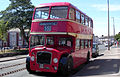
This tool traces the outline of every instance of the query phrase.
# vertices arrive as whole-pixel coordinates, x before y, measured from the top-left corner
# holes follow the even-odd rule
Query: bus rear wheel
[[[86,64],[88,64],[90,60],[90,52],[88,52],[86,62]]]

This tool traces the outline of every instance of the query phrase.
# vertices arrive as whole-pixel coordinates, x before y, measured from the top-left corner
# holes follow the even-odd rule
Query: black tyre
[[[73,68],[73,62],[72,58],[67,58],[66,62],[67,60],[66,64],[64,64],[60,63],[59,66],[59,72],[63,75],[70,75],[71,72]]]
[[[88,52],[87,56],[86,63],[89,63],[90,59],[90,52]]]
[[[27,57],[26,60],[26,67],[27,71],[31,74],[35,72],[31,70],[30,67],[30,57]]]
[[[31,70],[30,67],[30,63],[26,63],[26,67],[27,71],[31,74],[35,72]]]

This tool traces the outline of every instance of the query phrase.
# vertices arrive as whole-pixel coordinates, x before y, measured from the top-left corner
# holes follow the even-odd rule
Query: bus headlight
[[[55,57],[53,60],[54,63],[57,63],[58,61],[57,57],[56,59]]]
[[[35,59],[35,57],[33,55],[31,58],[31,61],[34,61]]]

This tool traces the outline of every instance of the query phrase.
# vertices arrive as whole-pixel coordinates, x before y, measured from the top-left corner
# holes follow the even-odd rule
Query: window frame
[[[91,47],[91,40],[89,40],[88,45],[90,49]]]
[[[81,19],[80,15],[81,17],[81,11],[80,13],[77,9],[76,12],[76,16],[75,14],[76,18],[76,21],[80,23]],[[77,15],[78,15],[78,16],[77,17]],[[80,18],[77,18],[78,17]]]
[[[89,20],[87,16],[85,16],[85,25],[88,26],[89,26],[88,20]]]
[[[50,8],[49,19],[64,19],[68,18],[68,13],[69,7],[67,6],[51,6]],[[53,7],[66,7],[67,9],[66,17],[64,18],[51,18],[51,12]]]
[[[89,27],[92,27],[93,29],[93,24],[92,19],[89,18]]]
[[[81,17],[81,24],[85,25],[85,16],[82,12]]]
[[[47,46],[51,45],[49,46],[56,44],[54,43],[55,39],[54,41],[54,36],[46,36],[46,44]],[[48,45],[48,38],[50,38],[50,42],[52,37],[52,40],[53,44],[50,44]]]
[[[76,39],[75,49],[78,50],[80,50],[80,39]]]
[[[48,19],[49,18],[50,8],[49,6],[45,7],[40,7],[35,9],[34,18],[35,19]],[[48,17],[46,18],[36,18],[36,13],[37,9],[41,9],[39,8],[48,8]],[[42,12],[41,13],[42,15]],[[41,17],[42,17],[42,16],[41,15]]]
[[[58,40],[58,46],[65,46],[66,44],[66,47],[73,47],[73,38],[69,37],[59,37]],[[65,44],[63,45],[61,45],[60,41],[62,40],[60,39],[65,39],[64,42],[65,40]],[[68,46],[67,43],[69,40],[71,42],[71,46]]]
[[[88,48],[88,40],[85,40],[85,48]]]
[[[75,13],[75,9],[71,7],[69,9],[69,19],[71,20],[75,20],[76,14]],[[74,10],[71,14],[70,12],[72,8]],[[73,12],[73,17],[72,15],[73,18],[70,17]]]
[[[81,39],[81,49],[85,49],[85,46],[84,39]]]

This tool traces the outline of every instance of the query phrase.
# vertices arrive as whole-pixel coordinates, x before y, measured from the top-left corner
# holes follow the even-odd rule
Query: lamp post
[[[114,17],[112,17],[113,19],[113,36],[115,36],[115,28]],[[115,40],[114,38],[114,42],[115,44]]]
[[[110,33],[109,28],[110,28],[109,25],[109,0],[107,0],[108,8],[108,50],[110,50],[110,44],[109,37],[110,39],[110,34],[109,31]]]

